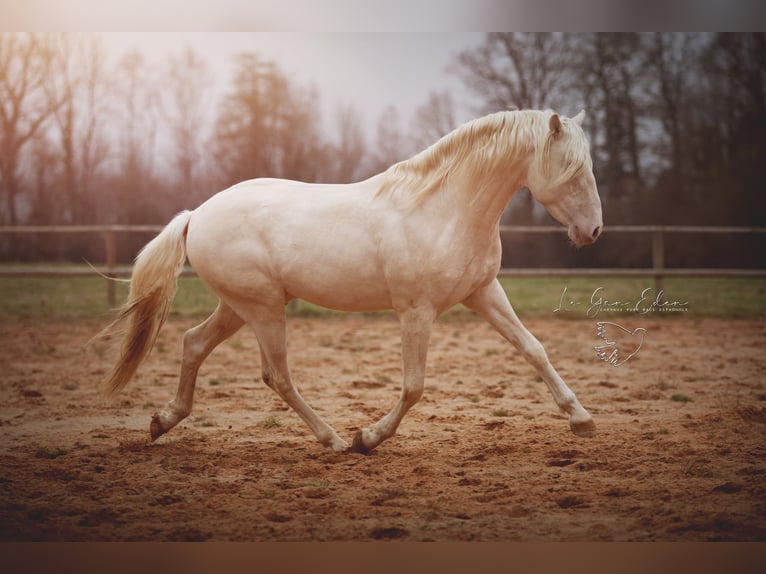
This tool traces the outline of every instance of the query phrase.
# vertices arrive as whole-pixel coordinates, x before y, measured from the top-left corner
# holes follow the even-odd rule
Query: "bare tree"
[[[281,177],[311,181],[317,179],[324,154],[318,127],[318,96],[315,90],[303,90],[292,85],[273,62],[264,60],[254,54],[240,54],[236,59],[237,69],[232,90],[224,99],[215,127],[212,146],[225,185],[256,177]]]
[[[648,55],[650,64],[656,68],[658,83],[658,92],[655,102],[664,130],[669,137],[670,147],[671,168],[674,172],[674,177],[676,181],[680,180],[682,144],[682,113],[687,102],[686,92],[685,69],[690,60],[688,52],[688,36],[669,33],[656,33],[654,37],[653,45]]]
[[[386,169],[393,164],[405,159],[411,155],[411,146],[404,135],[400,113],[396,107],[391,105],[382,112],[377,124],[375,143],[376,147],[371,153],[369,169],[371,173],[378,173]]]
[[[112,207],[119,209],[106,217],[112,220],[147,222],[164,219],[165,215],[152,198],[152,192],[156,187],[154,176],[159,102],[154,73],[140,52],[134,51],[126,54],[120,61],[115,71],[113,92],[118,113],[114,121],[118,132],[113,135],[117,144],[119,172],[113,185],[117,200]]]
[[[432,92],[429,96],[427,102],[416,109],[412,124],[412,133],[411,137],[414,147],[418,149],[423,149],[432,144],[457,127],[456,123],[454,103],[450,92],[445,91],[441,92]]]
[[[721,33],[715,35],[705,55],[710,70],[718,76],[725,75],[730,80],[729,95],[726,102],[735,114],[744,115],[750,113],[760,116],[766,115],[766,33]],[[719,88],[726,88],[722,83]]]
[[[599,176],[600,186],[607,202],[616,199],[625,199],[640,192],[645,186],[638,126],[640,119],[645,112],[643,106],[645,101],[644,92],[653,80],[647,76],[645,52],[647,48],[647,37],[633,33],[598,33],[579,36],[574,46],[580,58],[576,68],[576,82],[573,87],[582,93],[589,109],[588,126],[590,130],[594,158]]]
[[[366,151],[366,144],[364,134],[361,127],[361,121],[357,109],[350,105],[342,105],[337,109],[338,143],[331,146],[329,155],[334,166],[334,172],[330,178],[340,183],[352,182],[360,178],[363,168],[362,164]]]
[[[34,34],[0,34],[0,193],[2,200],[0,211],[3,220],[14,226],[18,221],[17,200],[21,190],[22,177],[21,170],[23,149],[41,130],[44,124],[62,103],[52,99],[46,89],[46,81],[50,74],[54,55],[49,36]]]
[[[511,33],[489,33],[484,43],[478,47],[460,54],[457,61],[456,71],[468,87],[480,95],[483,101],[483,112],[530,108],[559,108],[564,99],[561,89],[569,80],[567,75],[569,59],[568,36],[556,33]]]
[[[162,115],[170,130],[172,142],[172,163],[177,171],[181,186],[186,195],[199,195],[198,177],[203,163],[202,149],[207,138],[206,134],[210,121],[206,116],[210,101],[211,75],[206,62],[190,47],[178,55],[171,55],[166,67],[167,89],[163,94]]]
[[[280,145],[282,149],[279,171],[283,177],[307,181],[318,181],[324,177],[326,158],[326,144],[320,136],[319,121],[320,96],[316,86],[312,86],[308,89],[300,89],[293,86],[290,89],[290,103],[292,108],[285,116],[279,135]]]
[[[57,215],[67,211],[67,202],[63,194],[57,193],[57,183],[60,178],[56,168],[59,164],[60,158],[60,152],[49,137],[35,137],[30,141],[29,148],[25,153],[29,163],[29,168],[25,176],[25,191],[24,195],[28,198],[30,210],[28,221],[32,224],[45,224],[54,223]],[[39,241],[40,245],[45,241]]]
[[[699,217],[700,195],[708,184],[700,182],[696,177],[689,152],[689,147],[704,97],[698,87],[701,69],[699,57],[705,41],[705,35],[684,33],[654,33],[646,41],[645,59],[648,102],[646,106],[647,113],[657,120],[661,127],[660,136],[645,142],[644,148],[653,150],[658,160],[657,165],[653,167],[654,175],[653,192],[658,201],[687,205],[682,217],[668,210],[660,210],[646,215],[646,219],[658,223],[679,223],[686,219],[694,221]]]
[[[60,165],[62,169],[61,188],[66,199],[66,206],[62,214],[64,220],[81,223],[94,218],[94,179],[100,165],[107,159],[107,149],[104,128],[108,87],[104,50],[98,38],[90,35],[60,34],[55,39],[55,72],[47,83],[48,89],[61,103],[53,115],[57,133],[50,136],[58,140]]]
[[[708,78],[708,97],[705,108],[707,116],[698,119],[695,137],[691,144],[697,160],[693,167],[711,190],[708,202],[715,217],[744,224],[762,224],[766,201],[763,191],[766,185],[763,167],[764,151],[766,147],[766,34],[762,33],[714,34],[701,59]]]

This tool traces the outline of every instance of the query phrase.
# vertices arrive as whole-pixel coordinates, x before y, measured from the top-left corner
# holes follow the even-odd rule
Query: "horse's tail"
[[[119,317],[103,331],[108,332],[120,326],[123,334],[119,357],[101,386],[106,395],[115,395],[128,383],[141,363],[146,359],[154,345],[161,328],[167,318],[176,289],[177,279],[181,272],[186,258],[186,234],[191,212],[185,211],[180,213],[153,239],[142,249],[135,261],[131,278],[128,300],[119,310]]]

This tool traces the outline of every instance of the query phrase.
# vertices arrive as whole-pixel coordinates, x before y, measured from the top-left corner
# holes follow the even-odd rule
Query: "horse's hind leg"
[[[178,389],[175,399],[168,403],[164,409],[154,414],[150,426],[150,432],[152,440],[156,440],[160,436],[168,431],[189,415],[193,404],[193,397],[198,370],[204,360],[212,351],[215,347],[228,338],[241,328],[244,322],[228,305],[221,301],[212,315],[201,324],[187,331],[184,336],[181,371]]]
[[[468,307],[478,312],[510,342],[515,346],[536,369],[547,385],[560,409],[569,415],[571,431],[579,436],[594,436],[597,430],[591,416],[581,405],[578,400],[553,367],[542,345],[523,325],[516,315],[499,282],[495,280],[475,293],[463,303]]]
[[[272,381],[273,377],[270,370],[267,357],[262,346],[259,340],[258,344],[259,344],[261,363],[262,379],[263,383],[276,392],[276,390]]]
[[[286,348],[286,321],[283,308],[277,311],[261,308],[248,314],[248,323],[253,329],[260,345],[264,380],[300,417],[314,433],[320,443],[330,447],[338,453],[347,450],[348,446],[326,422],[307,404],[293,384],[287,363]]]

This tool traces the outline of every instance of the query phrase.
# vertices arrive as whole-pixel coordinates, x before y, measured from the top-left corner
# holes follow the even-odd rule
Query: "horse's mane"
[[[498,112],[467,122],[411,158],[392,165],[383,173],[384,177],[376,195],[392,194],[395,190],[405,190],[409,205],[417,206],[441,187],[448,177],[459,170],[470,170],[466,175],[478,178],[491,172],[501,163],[507,167],[532,149],[541,147],[541,153],[536,153],[534,161],[539,161],[546,177],[550,177],[551,146],[555,138],[548,130],[548,120],[553,112],[545,111],[524,110]],[[552,183],[558,186],[578,175],[583,169],[592,167],[587,141],[582,137],[569,138],[573,145],[566,146],[564,170]],[[561,118],[565,126],[572,124],[568,118]]]

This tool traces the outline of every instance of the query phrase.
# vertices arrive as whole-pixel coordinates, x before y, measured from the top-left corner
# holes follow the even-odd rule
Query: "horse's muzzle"
[[[602,230],[602,226],[598,225],[592,228],[593,229],[583,230],[579,225],[573,225],[569,227],[568,234],[570,240],[578,246],[590,245],[596,241],[600,235]]]

